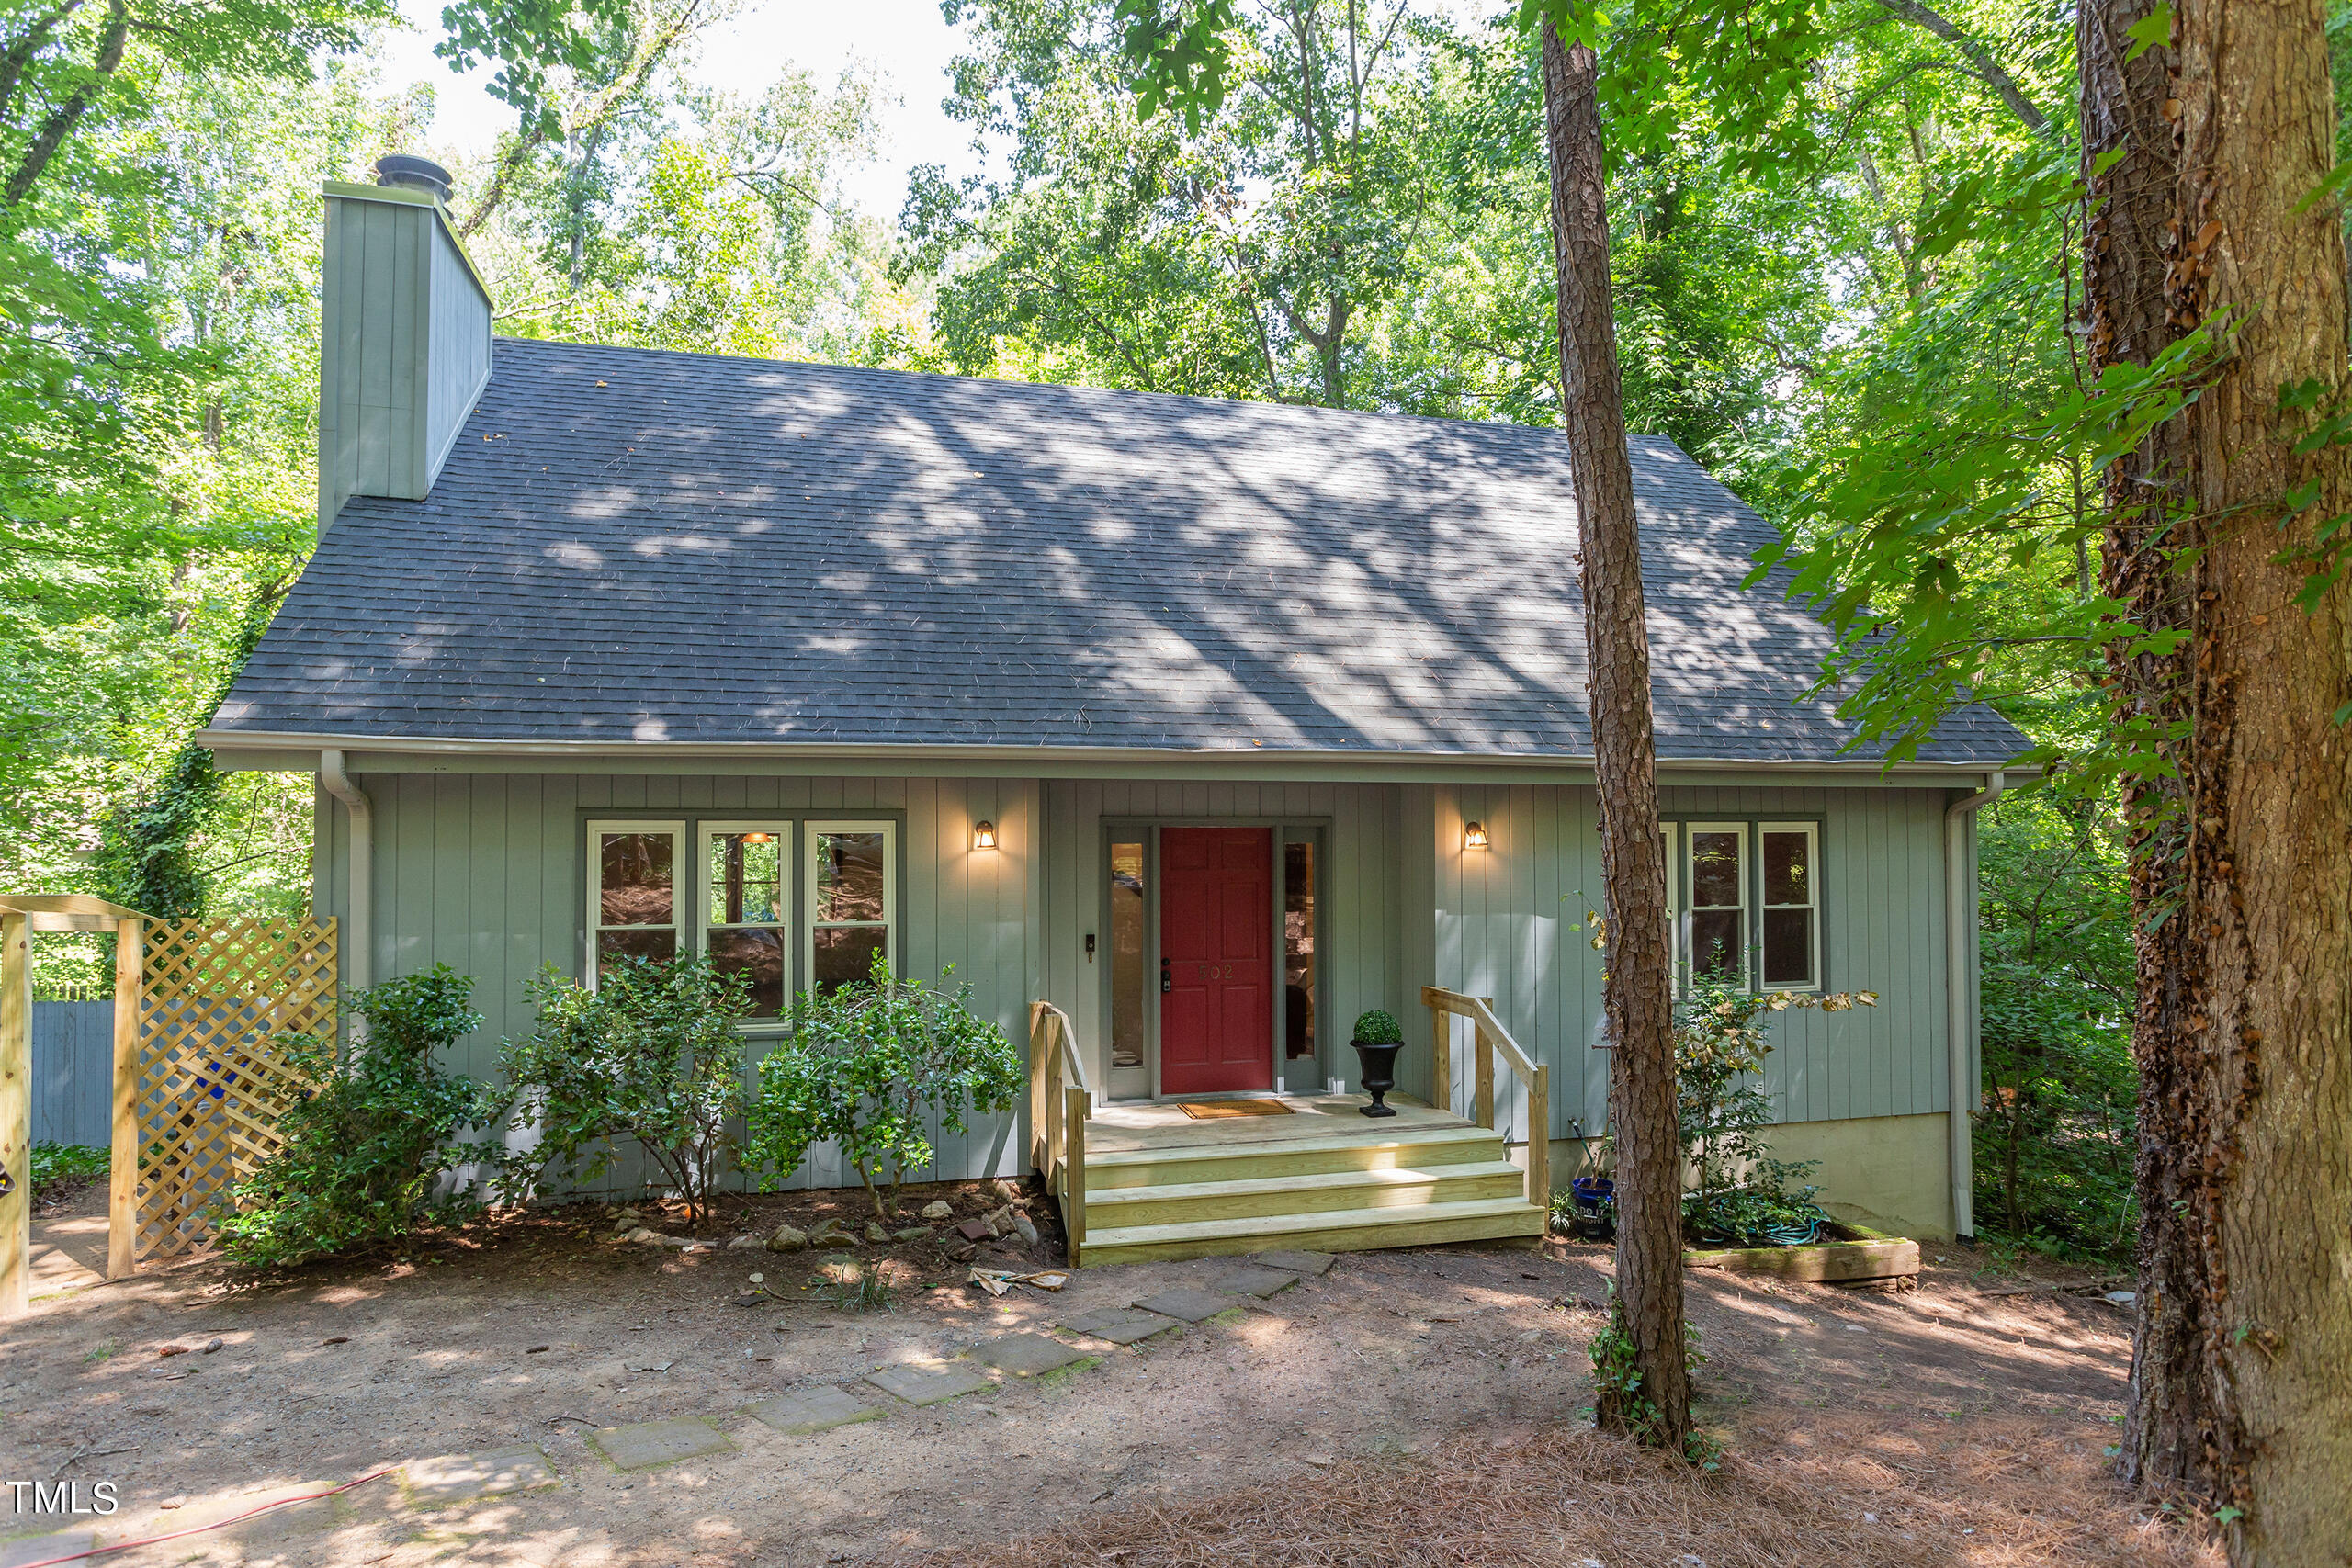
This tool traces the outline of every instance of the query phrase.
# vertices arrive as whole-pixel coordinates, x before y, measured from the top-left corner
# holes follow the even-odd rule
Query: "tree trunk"
[[[2140,1200],[2139,1323],[2120,1470],[2126,1481],[2202,1512],[2212,1504],[2213,1416],[2219,1401],[2204,1278],[2211,1206],[2201,1043],[2189,1032],[2190,998],[2203,990],[2203,953],[2185,904],[2187,748],[2148,741],[2177,776],[2127,777],[2121,795],[2128,828],[2135,960],[2133,1048],[2140,1083],[2134,1180]],[[2113,365],[2146,366],[2178,338],[2165,294],[2177,173],[2173,128],[2163,109],[2172,94],[2173,52],[2160,45],[2130,61],[2129,28],[2145,19],[2152,0],[2086,0],[2076,17],[2085,166],[2092,201],[2084,250],[2087,372],[2094,378]],[[2159,425],[2136,452],[2105,469],[2101,587],[2142,629],[2190,628],[2193,619],[2184,552],[2199,532],[2189,485],[2185,423]],[[2118,724],[2186,730],[2191,710],[2188,651],[2130,653],[2126,638],[2108,648],[2109,686]],[[2120,150],[2122,158],[2096,174],[2099,159]]]
[[[2227,321],[2233,344],[2212,386],[2185,414],[2190,481],[2206,546],[2189,568],[2195,624],[2186,868],[2190,935],[2204,950],[2188,1026],[2199,1041],[2208,1177],[2203,1325],[2216,1369],[2213,1480],[2220,1502],[2245,1511],[2229,1533],[2238,1564],[2334,1565],[2352,1562],[2352,733],[2333,716],[2352,698],[2352,584],[2339,582],[2310,614],[2296,604],[2304,569],[2278,559],[2324,518],[2352,511],[2352,466],[2343,446],[2298,457],[2279,391],[2314,379],[2339,400],[2346,389],[2346,254],[2337,215],[2326,203],[2294,210],[2334,165],[2336,126],[2321,0],[2182,0],[2175,20],[2180,157],[2170,304],[2180,326]],[[2317,506],[2289,520],[2281,498],[2317,485]]]
[[[1614,338],[1601,134],[1595,98],[1597,57],[1586,45],[1566,46],[1547,18],[1542,40],[1566,428],[1579,523],[1580,576],[1590,673],[1589,685],[1609,925],[1604,1000],[1612,1055],[1609,1105],[1617,1150],[1618,1230],[1614,1326],[1633,1341],[1645,1412],[1604,1388],[1598,1411],[1603,1424],[1679,1452],[1689,1433],[1689,1380],[1684,1356],[1680,1184],[1663,855],[1657,808],[1651,690],[1639,547]]]

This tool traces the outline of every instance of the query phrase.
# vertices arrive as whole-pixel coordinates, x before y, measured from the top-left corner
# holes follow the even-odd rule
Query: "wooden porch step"
[[[1403,1168],[1354,1169],[1241,1179],[1101,1189],[1090,1187],[1086,1205],[1089,1230],[1359,1210],[1434,1205],[1461,1201],[1523,1197],[1525,1172],[1499,1157]]]
[[[1182,1186],[1383,1169],[1428,1169],[1434,1166],[1487,1162],[1502,1158],[1503,1144],[1495,1131],[1474,1125],[1409,1128],[1390,1135],[1370,1135],[1358,1131],[1278,1141],[1214,1141],[1127,1150],[1087,1149],[1087,1181],[1090,1192],[1120,1188]]]
[[[1094,1204],[1089,1202],[1090,1227],[1080,1248],[1080,1266],[1090,1267],[1166,1258],[1238,1254],[1277,1247],[1340,1251],[1409,1247],[1460,1241],[1523,1238],[1532,1245],[1544,1235],[1546,1213],[1519,1195],[1396,1207],[1374,1207],[1185,1223],[1093,1228]]]

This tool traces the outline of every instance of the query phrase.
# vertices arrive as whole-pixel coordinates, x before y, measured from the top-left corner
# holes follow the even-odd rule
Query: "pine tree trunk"
[[[1604,1000],[1612,1055],[1610,1092],[1618,1213],[1614,1325],[1634,1342],[1645,1413],[1602,1389],[1599,1413],[1603,1423],[1679,1452],[1689,1430],[1689,1380],[1684,1356],[1680,1186],[1663,852],[1657,818],[1650,680],[1639,549],[1614,339],[1601,135],[1595,96],[1597,58],[1589,47],[1565,45],[1548,19],[1542,33],[1546,133],[1551,170],[1565,422],[1578,515],[1581,584],[1590,671],[1589,694],[1609,922]]]
[[[2182,0],[2175,20],[2180,158],[2170,300],[2178,325],[2227,320],[2234,341],[2212,387],[2186,413],[2190,481],[2206,546],[2192,566],[2194,746],[2188,771],[2187,909],[2203,956],[2188,1024],[2201,1044],[2207,1197],[2204,1325],[2216,1368],[2213,1479],[2220,1502],[2245,1511],[2230,1533],[2234,1562],[2318,1567],[2352,1562],[2352,731],[2332,716],[2352,699],[2352,584],[2339,583],[2312,614],[2295,604],[2304,571],[2276,558],[2323,518],[2352,511],[2352,463],[2342,446],[2297,457],[2279,389],[2315,379],[2339,398],[2346,389],[2346,254],[2337,215],[2326,203],[2294,211],[2335,164],[2335,118],[2321,0]],[[2295,520],[2283,516],[2282,496],[2316,481],[2320,502]]]
[[[2154,748],[2181,776],[2127,777],[2122,802],[2128,829],[2135,958],[2134,1055],[2139,1077],[2135,1183],[2140,1199],[2139,1297],[2142,1308],[2120,1469],[2126,1481],[2203,1512],[2215,1494],[2209,1463],[2218,1394],[2203,1279],[2211,1209],[2201,1043],[2189,1029],[2190,998],[2202,990],[2203,953],[2184,903],[2186,749],[2159,743]],[[2169,47],[2149,48],[2133,60],[2128,29],[2144,19],[2153,0],[2086,0],[2076,17],[2085,167],[2092,197],[2085,247],[2086,351],[2091,378],[2116,365],[2147,367],[2179,337],[2165,299],[2167,243],[2178,179],[2173,124],[2165,115],[2175,62]],[[2183,421],[2159,425],[2135,453],[2106,468],[2101,587],[2140,628],[2188,628],[2192,625],[2188,569],[2177,562],[2198,532]],[[2188,651],[2132,653],[2126,638],[2107,650],[2117,722],[2186,728],[2191,706]],[[2100,160],[2119,150],[2123,157],[2098,173]]]

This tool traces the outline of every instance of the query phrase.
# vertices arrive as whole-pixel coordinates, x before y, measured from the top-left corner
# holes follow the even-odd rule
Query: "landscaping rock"
[[[868,1222],[864,1229],[865,1239],[871,1244],[887,1244],[891,1238],[890,1234],[877,1222]]]
[[[776,1430],[794,1436],[808,1436],[854,1424],[880,1419],[886,1414],[882,1407],[866,1404],[839,1387],[829,1386],[797,1391],[751,1405],[744,1412]]]
[[[591,1440],[617,1469],[626,1472],[648,1469],[708,1454],[733,1451],[730,1442],[707,1422],[695,1418],[679,1418],[639,1423],[595,1431]]]
[[[984,1341],[968,1352],[971,1359],[1016,1377],[1028,1377],[1048,1372],[1090,1359],[1084,1351],[1047,1337],[1032,1333],[1020,1333]]]
[[[955,1367],[937,1369],[904,1365],[881,1368],[866,1374],[863,1380],[911,1404],[926,1406],[993,1386],[989,1378],[968,1367]]]
[[[958,1241],[945,1247],[946,1255],[953,1262],[968,1263],[978,1255],[978,1247],[969,1241]]]
[[[755,1235],[747,1234],[733,1237],[728,1244],[729,1249],[748,1249],[759,1247],[762,1239]]]
[[[1193,1289],[1181,1288],[1164,1292],[1133,1303],[1139,1309],[1190,1323],[1199,1323],[1220,1313],[1236,1309],[1236,1303],[1230,1297]]]
[[[1106,1341],[1118,1345],[1130,1345],[1183,1326],[1178,1319],[1133,1307],[1097,1309],[1066,1320],[1057,1325],[1069,1332]]]
[[[918,1225],[903,1228],[893,1233],[891,1238],[897,1242],[910,1244],[925,1242],[934,1239],[934,1234],[929,1227]]]
[[[1034,1245],[1040,1241],[1039,1232],[1026,1214],[1016,1211],[1011,1214],[1011,1227],[1024,1243]]]
[[[1288,1271],[1267,1268],[1251,1268],[1241,1270],[1221,1281],[1220,1289],[1231,1294],[1244,1294],[1263,1299],[1298,1284],[1299,1275]]]
[[[1021,1201],[1023,1195],[1020,1187],[1009,1179],[997,1179],[993,1184],[1000,1196],[1008,1203]]]
[[[975,1243],[994,1238],[997,1233],[988,1219],[982,1218],[964,1222],[956,1227],[956,1233],[969,1242]]]
[[[625,1240],[635,1243],[658,1243],[663,1239],[659,1234],[639,1224],[627,1234]]]
[[[1012,1210],[1008,1205],[989,1213],[985,1218],[993,1236],[1001,1237],[1012,1232]]]
[[[928,1221],[937,1221],[951,1218],[953,1214],[953,1207],[943,1200],[934,1200],[924,1206],[921,1212],[921,1217]]]
[[[766,1249],[777,1252],[797,1251],[808,1246],[808,1237],[807,1234],[788,1224],[779,1226],[765,1243]]]

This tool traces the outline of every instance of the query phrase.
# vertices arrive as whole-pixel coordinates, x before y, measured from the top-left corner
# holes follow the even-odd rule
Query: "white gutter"
[[[1950,804],[1945,814],[1948,1032],[1950,1071],[1949,1141],[1954,1233],[1958,1237],[1973,1237],[1973,1111],[1980,1098],[1976,1050],[1976,990],[1972,959],[1978,912],[1974,886],[1968,870],[1966,819],[1998,797],[2006,788],[2004,772],[1990,773],[1983,790]]]
[[[319,775],[323,787],[346,808],[349,825],[349,868],[346,913],[340,946],[345,993],[369,985],[372,947],[372,802],[345,772],[345,752],[340,749],[321,751]]]

